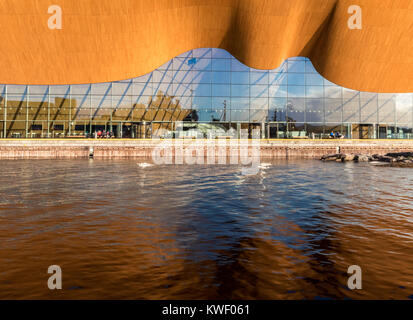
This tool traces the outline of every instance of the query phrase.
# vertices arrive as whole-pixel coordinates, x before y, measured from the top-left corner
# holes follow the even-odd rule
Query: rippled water
[[[0,192],[0,298],[52,298],[155,299],[241,299],[394,298],[407,299],[413,297],[413,169],[379,167],[368,164],[323,163],[313,160],[272,162],[262,165],[257,176],[241,175],[241,167],[225,165],[138,166],[138,160],[112,161],[82,160],[71,161],[13,161],[1,161]],[[47,287],[47,268],[54,264],[60,265],[63,272],[63,291],[50,291]],[[363,290],[347,289],[347,267],[358,264],[362,269]]]

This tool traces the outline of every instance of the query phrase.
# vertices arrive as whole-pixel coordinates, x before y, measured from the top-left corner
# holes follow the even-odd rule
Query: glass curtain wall
[[[48,86],[0,85],[0,138],[32,138],[95,137],[106,136],[122,138],[181,137],[240,136],[241,129],[248,129],[251,137],[251,129],[259,129],[263,138],[328,138],[331,132],[338,132],[347,138],[413,139],[413,93],[389,94],[362,92],[346,89],[328,81],[318,74],[309,59],[302,57],[289,58],[279,68],[272,70],[258,70],[247,67],[223,49],[204,48],[189,51],[169,61],[151,73],[133,79],[103,83],[80,85],[54,85]]]

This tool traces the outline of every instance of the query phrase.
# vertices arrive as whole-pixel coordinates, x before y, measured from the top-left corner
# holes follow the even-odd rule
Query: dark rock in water
[[[389,156],[380,156],[376,159],[379,161],[384,162],[393,162],[394,160],[394,158]]]
[[[339,154],[328,154],[330,155],[325,155],[321,157],[321,160],[326,161],[336,161],[336,160],[341,158],[341,155]]]
[[[369,160],[369,156],[365,155],[357,155],[354,157],[354,161],[361,162],[368,162]]]
[[[341,153],[324,155],[320,160],[327,161],[332,161],[343,162],[347,161],[364,162],[371,162],[369,161],[381,162],[387,166],[402,167],[413,167],[413,152],[401,152],[399,153],[388,153],[385,155],[374,154],[370,156],[371,155],[359,154],[345,154]]]
[[[353,154],[347,154],[341,159],[344,161],[354,161],[355,157],[355,155]]]
[[[413,152],[401,152],[397,153],[387,153],[385,156],[396,158],[398,157],[402,157],[413,158]]]

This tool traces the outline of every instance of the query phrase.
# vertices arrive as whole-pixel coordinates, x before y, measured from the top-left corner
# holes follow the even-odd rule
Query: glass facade
[[[98,131],[111,132],[110,136],[121,138],[180,137],[239,136],[240,129],[261,129],[261,138],[328,138],[330,131],[339,132],[347,138],[409,139],[413,137],[413,93],[389,94],[361,92],[340,87],[328,81],[316,72],[309,59],[302,57],[289,58],[279,68],[272,70],[258,70],[247,67],[224,50],[204,48],[189,51],[169,61],[149,74],[129,80],[83,85],[54,85],[48,86],[0,85],[0,138],[94,137]]]

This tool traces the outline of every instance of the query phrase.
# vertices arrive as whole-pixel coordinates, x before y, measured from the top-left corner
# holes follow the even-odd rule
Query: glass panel
[[[368,123],[373,124],[377,123],[378,120],[377,115],[378,99],[378,95],[374,93],[361,92],[360,95],[360,101],[361,119],[361,123]]]
[[[133,93],[134,98],[135,97],[144,96],[151,96],[153,95],[152,84],[150,83],[134,83],[130,89],[128,91],[129,93]],[[116,95],[119,95],[119,92],[123,90],[121,88],[117,88],[116,93]],[[136,99],[137,98],[133,99],[136,100]],[[125,89],[127,88],[122,88]]]
[[[305,97],[305,86],[288,86],[288,97]]]
[[[230,86],[228,83],[227,85],[223,84],[214,84],[216,85],[212,85],[212,96],[229,96],[230,94]]]
[[[111,96],[98,95],[94,95],[93,94],[91,104],[92,102],[92,119],[95,120],[109,121],[111,112]]]
[[[325,86],[324,89],[324,94],[326,98],[336,98],[341,99],[342,97],[342,88],[337,86]]]
[[[173,87],[172,82],[162,82],[164,83],[160,83],[154,84],[154,86],[153,95],[157,95],[159,94],[163,95],[164,94],[169,95],[173,95]]]
[[[232,98],[231,103],[231,109],[238,110],[245,109],[249,109],[249,107],[250,103],[249,98]]]
[[[215,58],[231,58],[231,56],[226,50],[218,48],[212,48],[212,57]]]
[[[188,71],[176,71],[174,72],[174,76],[173,83],[175,84],[179,84],[198,83],[201,81],[201,73],[198,71],[190,70],[186,70]]]
[[[132,85],[132,83],[130,82],[115,82],[114,84],[113,82],[112,93],[114,95],[121,96],[128,95],[132,94],[132,89],[131,91]]]
[[[199,97],[206,96],[211,96],[211,92],[212,88],[211,84],[200,84],[196,86],[195,93],[196,96],[201,96]],[[190,92],[189,93],[190,95]]]
[[[305,120],[305,111],[304,113],[305,107],[305,99],[301,98],[289,98],[287,104],[287,113],[288,121],[291,122],[304,122]]]
[[[317,72],[312,63],[310,60],[306,60],[306,73],[317,73]]]
[[[210,84],[212,79],[212,72],[208,71],[194,71],[194,78],[192,79],[192,83],[199,83]],[[180,83],[179,82],[174,80],[175,84],[176,82]]]
[[[303,61],[295,61],[290,58],[289,60],[288,58],[288,72],[291,73],[305,73],[305,68],[306,70],[305,63],[307,62]]]
[[[268,86],[264,85],[252,85],[251,84],[250,89],[251,98],[257,98],[268,97]]]
[[[396,108],[397,126],[402,125],[406,127],[412,127],[413,115],[413,94],[398,94],[396,98]]]
[[[80,95],[85,94],[89,92],[91,87],[89,84],[84,84],[82,85],[71,85],[71,94],[74,95]],[[52,89],[52,86],[51,87]]]
[[[249,67],[243,64],[236,59],[234,58],[232,58],[231,61],[231,71],[243,71],[247,72],[249,71]]]
[[[249,110],[243,110],[231,109],[231,121],[235,122],[236,121],[245,122],[249,122]]]
[[[72,117],[72,119],[89,119],[91,114],[90,107],[90,100],[89,95],[80,95],[72,94],[71,97],[72,102],[72,106],[75,105],[74,113]],[[73,87],[72,90],[73,92]]]
[[[197,88],[200,87],[201,92],[210,86],[209,84],[173,84],[173,96],[180,97],[180,98],[190,96],[195,96],[199,95],[201,96],[203,95],[197,93]],[[204,95],[209,95],[209,92],[208,94],[202,94]]]
[[[231,88],[231,93],[233,97],[249,97],[250,93],[249,92],[249,86],[247,85],[232,85]]]
[[[287,86],[270,86],[269,89],[269,97],[287,97],[287,91],[288,93]]]
[[[268,85],[269,77],[269,72],[267,71],[252,71],[254,72],[250,72],[250,80],[252,85]]]
[[[171,82],[173,78],[173,71],[160,71],[156,70],[153,72],[152,81],[155,83],[164,83]]]
[[[206,58],[211,58],[212,50],[211,48],[199,48],[192,50],[192,55],[193,57]]]
[[[285,98],[277,98],[270,100],[269,115],[270,122],[271,121],[285,121],[287,120],[286,115],[286,111],[287,99]]]
[[[322,76],[318,74],[314,73],[315,74],[307,73],[306,76],[306,85],[323,86],[324,84],[324,80]]]
[[[7,85],[7,90],[8,94],[22,94],[26,91],[26,87],[28,86],[22,85]]]
[[[193,70],[211,70],[211,59],[199,58],[193,58],[190,60],[188,60],[188,64],[191,65]]]
[[[306,86],[306,97],[309,98],[322,98],[324,95],[324,87],[322,86]]]
[[[359,121],[359,99],[354,99],[346,101],[345,101],[343,105],[343,122],[356,123],[360,122]],[[326,106],[326,121],[328,121],[327,118],[328,118],[327,113],[327,103]],[[333,105],[334,109],[337,105]]]
[[[196,63],[196,59],[194,60],[192,60],[192,58],[186,54],[184,55],[186,56],[182,56],[174,58],[170,67],[171,68],[176,71],[187,71],[193,69],[193,65]]]
[[[343,122],[356,123],[360,122],[360,116],[359,112],[360,108],[360,92],[353,90],[343,88],[343,103],[342,101],[343,107]],[[326,110],[326,119],[327,117],[327,108]]]
[[[259,109],[268,109],[268,106],[269,102],[268,98],[255,98],[250,100],[250,108]]]
[[[48,93],[48,86],[43,86],[45,85],[40,86],[36,86],[33,85],[29,86],[29,94],[32,95],[40,95],[42,96]],[[2,92],[1,87],[0,85],[0,93]]]
[[[261,122],[266,121],[268,112],[268,109],[266,108],[258,108],[260,109],[251,108],[250,111],[250,122]]]
[[[231,79],[231,75],[230,72],[213,72],[212,75],[212,83],[219,84],[226,83],[230,83]]]
[[[288,78],[286,73],[269,73],[269,84],[272,85],[287,85],[287,82]]]
[[[95,95],[105,95],[105,94],[109,95],[111,94],[111,90],[112,84],[110,83],[102,83],[98,84],[93,84],[92,87],[92,94]]]
[[[65,96],[70,93],[69,88],[69,86],[67,85],[52,85],[54,86],[50,86],[50,93],[55,95],[57,96],[61,96],[61,97]]]
[[[288,79],[287,81],[288,85],[305,85],[305,74],[303,73],[288,73]]]
[[[378,102],[379,124],[389,124],[393,125],[395,124],[395,120],[396,102],[395,104],[396,95],[394,94],[379,94],[378,101]]]
[[[199,109],[209,109],[211,108],[212,98],[210,97],[197,97],[199,96],[195,97],[193,101],[194,107],[194,108]]]
[[[324,123],[324,102],[322,98],[317,98],[319,99],[307,99],[306,102],[307,103],[306,110],[306,122]],[[330,109],[333,106],[329,106]]]
[[[341,122],[342,120],[342,114],[343,110],[342,105],[342,100],[340,99],[328,99],[328,98],[324,100],[325,106],[325,122]],[[351,116],[355,116],[350,109],[351,112],[347,112],[345,116],[347,117]],[[354,118],[350,117],[349,119],[351,120]],[[357,105],[357,110],[358,108],[358,103]],[[349,108],[353,107],[349,106]]]
[[[231,83],[234,84],[249,84],[249,72],[232,72],[231,75]]]
[[[212,59],[212,65],[211,67],[213,71],[230,71],[231,65],[231,60],[229,59]]]

